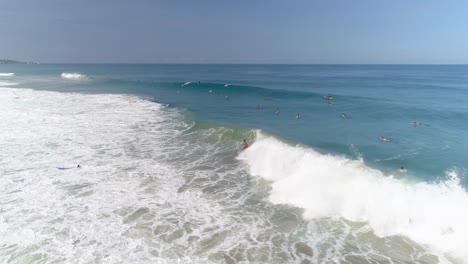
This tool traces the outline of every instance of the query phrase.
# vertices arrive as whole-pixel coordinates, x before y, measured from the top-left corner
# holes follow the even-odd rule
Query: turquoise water
[[[5,150],[0,156],[1,190],[0,233],[0,259],[24,263],[38,262],[175,263],[338,263],[466,263],[468,259],[465,248],[468,242],[467,149],[465,132],[468,128],[468,66],[460,65],[100,65],[46,64],[42,65],[0,65],[1,124],[0,142]],[[251,147],[241,152],[242,139],[247,139]],[[403,165],[407,171],[403,174],[396,170]],[[380,135],[389,138],[389,143],[379,140]],[[329,93],[333,100],[324,99]]]
[[[466,168],[466,150],[468,146],[465,135],[468,117],[468,66],[378,65],[25,65],[0,67],[0,72],[14,71],[24,87],[68,91],[93,92],[122,92],[152,97],[155,101],[188,110],[196,120],[226,124],[248,128],[259,128],[293,142],[312,146],[325,152],[338,153],[356,158],[357,153],[362,156],[367,164],[385,171],[393,171],[400,166],[405,166],[410,174],[428,182],[443,176],[445,171],[453,169],[463,172]],[[78,72],[88,76],[87,80],[71,83],[60,78],[61,72]],[[330,107],[322,97],[330,93],[334,98]],[[393,141],[385,144],[378,139],[382,134]],[[417,127],[410,124],[415,120],[424,124]],[[339,118],[343,112],[350,118],[346,120]],[[274,113],[276,108],[280,108],[280,114],[277,118]],[[187,86],[181,87],[185,82],[193,82]],[[261,109],[257,111],[255,105],[261,104]],[[296,113],[300,113],[300,119],[296,120]],[[229,95],[229,101],[224,100]]]

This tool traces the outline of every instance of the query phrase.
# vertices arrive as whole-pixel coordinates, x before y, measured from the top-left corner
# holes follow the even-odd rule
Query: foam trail
[[[15,73],[0,73],[0,77],[11,77],[15,75]]]
[[[79,73],[67,73],[65,72],[61,74],[61,77],[65,79],[70,79],[75,80],[87,78],[85,77],[87,76]]]
[[[181,86],[183,87],[187,85],[191,84],[191,82],[187,82],[182,85]]]
[[[226,84],[223,86],[227,87],[231,85],[230,84]]]
[[[468,243],[468,195],[460,185],[458,174],[452,171],[447,173],[448,179],[441,183],[415,183],[386,176],[381,171],[366,167],[362,160],[351,160],[344,157],[320,154],[312,149],[299,146],[291,146],[258,132],[257,141],[245,151],[240,154],[239,159],[243,160],[249,165],[250,173],[255,176],[260,176],[273,182],[269,200],[276,204],[289,204],[305,209],[304,217],[309,219],[326,217],[343,218],[357,222],[367,222],[377,235],[383,237],[397,235],[406,236],[419,243],[427,245],[435,251],[449,253],[468,262],[468,253],[465,248]]]

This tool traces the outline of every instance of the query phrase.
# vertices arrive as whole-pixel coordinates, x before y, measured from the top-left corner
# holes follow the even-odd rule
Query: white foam
[[[304,216],[309,219],[318,218],[343,218],[357,222],[367,222],[377,235],[384,237],[396,235],[406,236],[419,243],[427,245],[437,252],[449,253],[468,262],[468,195],[460,185],[458,176],[453,172],[448,173],[448,179],[441,183],[411,182],[386,176],[382,172],[368,167],[360,160],[352,160],[342,157],[321,154],[309,148],[287,145],[272,137],[268,137],[259,132],[257,141],[245,151],[239,155],[239,159],[243,160],[249,165],[250,173],[255,176],[260,176],[272,182],[270,201],[276,204],[289,204],[305,209]]]
[[[346,250],[346,240],[354,235],[346,230],[325,228],[317,221],[311,221],[306,228],[295,210],[273,205],[264,199],[269,186],[259,179],[250,179],[243,166],[232,160],[239,147],[238,131],[232,128],[214,127],[203,129],[187,124],[178,110],[132,96],[100,94],[91,95],[2,88],[0,92],[0,174],[0,262],[30,263],[35,262],[95,263],[211,263],[240,259],[253,262],[272,263],[285,252],[289,252],[283,262],[292,262],[305,257],[294,250],[298,239],[309,244],[314,253],[309,259],[313,264],[340,259],[348,254],[359,255],[364,258],[371,252],[367,248]],[[387,243],[385,238],[377,243]],[[83,167],[76,169],[78,163]]]
[[[15,73],[0,73],[0,77],[11,77],[15,75]]]
[[[99,262],[116,263],[169,263],[177,261],[177,255],[170,255],[173,243],[163,243],[152,232],[152,228],[169,223],[161,214],[168,216],[180,214],[179,219],[202,219],[217,210],[195,191],[177,194],[178,188],[186,181],[177,175],[179,169],[163,162],[165,156],[171,153],[163,144],[168,141],[171,148],[175,149],[174,138],[188,128],[177,111],[168,109],[159,104],[131,96],[121,95],[89,95],[6,88],[1,88],[0,93],[0,142],[2,148],[0,155],[0,243],[3,249],[10,248],[0,252],[0,262],[30,263],[35,256],[38,262],[58,262],[81,263]],[[181,228],[175,224],[164,233],[171,233]],[[184,262],[188,263],[197,257],[187,257]],[[136,212],[143,212],[143,215],[130,217]],[[77,163],[83,167],[76,168]]]
[[[69,73],[65,72],[61,74],[61,77],[65,79],[69,79],[76,80],[87,78],[85,77],[87,76],[79,73]]]
[[[14,86],[19,84],[16,82],[12,82],[0,81],[0,87],[3,86]]]

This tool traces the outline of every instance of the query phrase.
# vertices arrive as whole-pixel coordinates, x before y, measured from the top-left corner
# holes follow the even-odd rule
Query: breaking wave
[[[288,145],[274,138],[258,132],[257,141],[238,157],[246,162],[252,175],[262,177],[272,182],[272,188],[269,199],[272,203],[293,205],[304,209],[303,216],[308,219],[327,218],[342,218],[356,222],[366,222],[379,237],[399,235],[408,237],[414,241],[428,246],[437,252],[444,252],[468,260],[468,254],[466,250],[468,243],[468,193],[461,187],[459,176],[455,171],[448,171],[445,181],[437,183],[415,182],[386,175],[378,170],[367,167],[362,160],[351,160],[344,157],[322,154],[310,148]]]
[[[85,77],[87,76],[79,73],[67,73],[65,72],[61,74],[61,77],[65,79],[69,79],[76,80],[87,78]]]
[[[11,77],[15,75],[15,73],[0,73],[0,77]]]

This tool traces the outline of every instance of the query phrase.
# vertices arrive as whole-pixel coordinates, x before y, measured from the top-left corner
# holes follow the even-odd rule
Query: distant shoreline
[[[0,59],[0,64],[36,64],[38,63],[30,62],[23,62],[14,60],[6,59]]]

